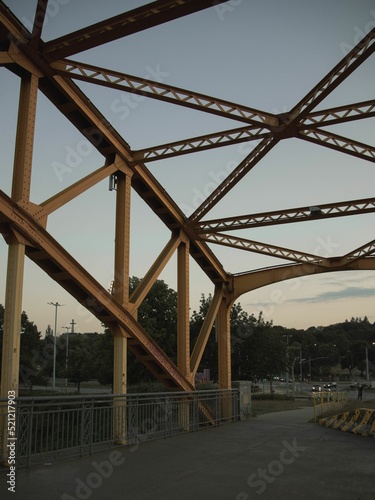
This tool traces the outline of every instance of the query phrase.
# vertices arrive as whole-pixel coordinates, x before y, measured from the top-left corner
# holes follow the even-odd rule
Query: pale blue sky
[[[73,55],[73,59],[160,81],[274,113],[287,112],[375,25],[375,0],[237,0],[102,46],[95,50]],[[375,173],[374,164],[295,139],[289,139],[281,143],[206,216],[210,218],[342,201],[373,196]],[[354,316],[367,316],[374,322],[375,275],[369,272],[349,272],[302,278],[264,288],[241,297],[240,302],[249,313],[263,311],[266,318],[284,326],[301,328],[338,322]],[[241,126],[239,122],[121,93],[113,90],[77,82],[93,102],[134,149]],[[105,181],[50,216],[47,229],[107,288],[112,280],[115,193],[109,191]],[[32,201],[39,203],[102,165],[103,159],[40,93],[39,98],[33,169]],[[149,169],[188,215],[230,170],[243,159],[255,142],[152,163]],[[362,216],[247,230],[239,234],[251,239],[321,255],[344,254],[372,239],[375,215]],[[59,311],[58,332],[74,318],[79,331],[101,330],[99,323],[32,263],[26,261],[24,308],[43,333],[49,322],[53,323],[54,312],[48,301],[65,304]],[[46,41],[146,3],[141,1],[91,0],[51,0],[43,37]],[[131,273],[142,278],[169,238],[169,231],[133,192],[132,218]],[[19,85],[18,78],[0,67],[1,94],[0,137],[1,158],[0,189],[10,192]],[[375,65],[373,56],[320,105],[320,109],[374,98]],[[280,264],[282,260],[211,245],[228,272],[235,272]],[[369,119],[334,127],[333,132],[374,145],[375,119]],[[198,308],[200,294],[212,292],[212,285],[196,264],[192,261],[191,308]],[[27,24],[32,20],[36,0],[5,0],[6,5]],[[0,239],[0,303],[4,303],[7,245]],[[161,276],[172,288],[176,286],[175,257]],[[57,176],[58,165],[68,165],[71,171]]]

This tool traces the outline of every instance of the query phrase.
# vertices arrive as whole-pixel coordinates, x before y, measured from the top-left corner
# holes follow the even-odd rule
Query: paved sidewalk
[[[64,500],[81,499],[100,500],[251,500],[375,500],[375,440],[333,430],[307,422],[313,417],[313,409],[309,407],[298,410],[273,413],[244,421],[163,440],[145,443],[136,449],[118,448],[80,459],[60,461],[53,464],[20,470],[16,477],[16,494],[7,493],[5,472],[0,472],[0,495],[2,499],[9,498],[27,500]]]

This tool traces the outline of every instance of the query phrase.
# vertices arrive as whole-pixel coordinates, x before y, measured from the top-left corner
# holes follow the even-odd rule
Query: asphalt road
[[[167,439],[145,443],[133,448],[121,447],[79,459],[56,462],[18,471],[16,478],[16,493],[8,493],[5,472],[0,471],[0,495],[1,499],[38,500],[73,500],[78,499],[107,500],[229,500],[375,500],[375,440],[326,428],[316,424],[308,423],[312,416],[312,408],[308,407],[295,411],[279,412]]]

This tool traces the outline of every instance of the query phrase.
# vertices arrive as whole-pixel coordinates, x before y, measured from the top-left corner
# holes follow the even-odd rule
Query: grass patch
[[[252,397],[252,417],[256,417],[259,415],[276,412],[282,411],[295,410],[307,406],[312,407],[314,403],[310,400],[306,399],[293,399],[292,397],[281,395],[274,395],[274,399],[269,399],[270,397],[269,395],[267,400],[265,397],[260,398],[258,394],[257,397]],[[265,394],[260,396],[266,396]]]

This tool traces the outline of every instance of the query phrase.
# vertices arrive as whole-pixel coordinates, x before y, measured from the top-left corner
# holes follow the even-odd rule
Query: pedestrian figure
[[[362,401],[363,390],[363,386],[361,385],[359,385],[358,388],[358,400],[361,401]]]

